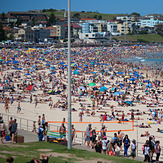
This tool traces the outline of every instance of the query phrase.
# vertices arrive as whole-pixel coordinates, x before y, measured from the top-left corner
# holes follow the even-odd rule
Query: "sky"
[[[163,0],[112,0],[71,0],[71,11],[90,11],[94,12],[97,11],[100,13],[113,14],[131,14],[132,12],[136,12],[138,13],[142,16],[149,14],[163,14]],[[67,10],[68,0],[1,0],[0,7],[0,13],[4,12],[6,13],[9,11],[18,11],[39,10],[52,8],[57,9],[63,9]]]

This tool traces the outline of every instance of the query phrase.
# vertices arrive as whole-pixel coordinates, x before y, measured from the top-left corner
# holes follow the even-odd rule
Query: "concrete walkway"
[[[18,135],[20,135],[24,136],[24,143],[33,142],[37,142],[38,141],[38,137],[37,133],[35,133],[23,130],[18,129]]]

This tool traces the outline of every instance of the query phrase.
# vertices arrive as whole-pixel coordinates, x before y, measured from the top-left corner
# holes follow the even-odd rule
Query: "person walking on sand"
[[[38,119],[38,126],[42,125],[41,124],[41,116],[39,116]]]
[[[36,96],[34,101],[35,103],[35,109],[37,107],[38,101],[37,96]]]
[[[5,100],[5,107],[4,105],[5,109],[6,114],[8,112],[9,114],[9,107],[8,102],[9,101]]]
[[[20,102],[18,102],[17,111],[17,113],[20,113],[21,109]]]
[[[45,114],[42,114],[42,125],[46,124],[45,123]]]

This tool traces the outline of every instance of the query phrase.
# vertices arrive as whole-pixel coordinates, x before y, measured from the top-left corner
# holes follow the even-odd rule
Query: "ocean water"
[[[163,53],[148,53],[143,56],[138,57],[124,58],[122,60],[127,62],[131,62],[140,63],[144,65],[151,66],[162,67],[163,70]]]

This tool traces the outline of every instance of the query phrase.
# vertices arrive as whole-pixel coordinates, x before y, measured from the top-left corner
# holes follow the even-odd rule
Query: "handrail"
[[[9,122],[9,117],[12,117],[17,118],[17,123],[20,125],[18,125],[20,129],[23,129],[29,131],[29,128],[32,128],[33,129],[33,120],[28,119],[24,118],[21,118],[19,117],[6,114],[0,113],[0,115],[4,118],[4,116],[7,116],[7,120],[4,119],[4,121],[7,121],[7,125]],[[81,145],[83,145],[85,140],[84,133],[85,135],[85,131],[76,130],[78,134],[80,131],[81,136],[76,137],[78,138],[74,137],[74,142],[77,143],[81,143]],[[138,144],[137,156],[142,156],[143,154],[142,150],[141,148],[144,143],[140,142],[137,142]],[[51,130],[50,128],[53,127],[57,128],[56,132],[60,131],[59,130],[59,128],[60,126],[53,124],[49,124],[49,131],[50,130]],[[161,154],[160,157],[160,159],[163,159],[163,154]],[[112,136],[107,136],[108,138],[112,138]],[[27,123],[23,123],[24,119],[26,122]],[[32,122],[31,126],[29,123],[29,122]],[[163,149],[163,146],[160,147]],[[67,134],[66,135],[67,137]]]

